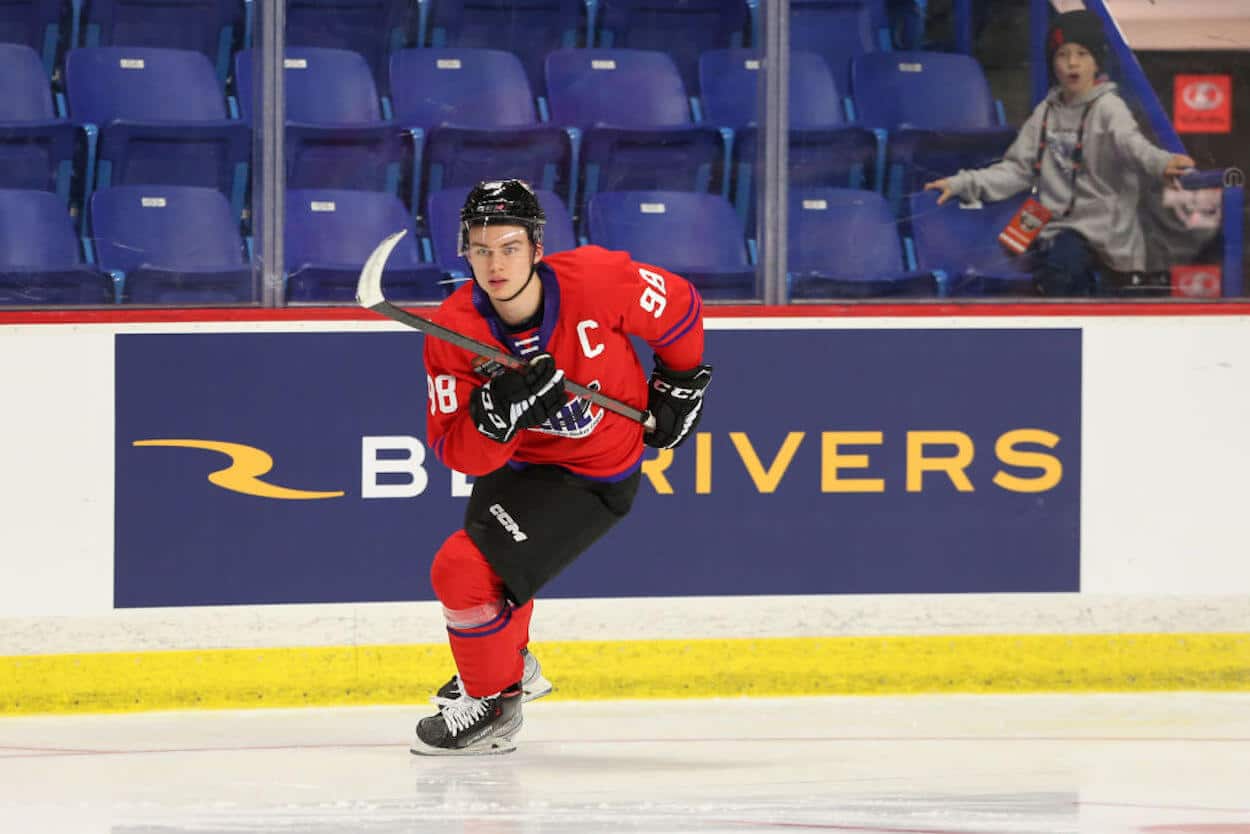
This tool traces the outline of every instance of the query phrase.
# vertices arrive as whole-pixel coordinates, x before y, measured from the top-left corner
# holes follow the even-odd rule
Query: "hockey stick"
[[[388,257],[407,230],[401,230],[385,238],[369,256],[360,274],[356,296],[357,302],[363,307],[423,333],[443,340],[494,361],[510,369],[517,370],[527,367],[525,360],[408,312],[387,301],[381,289],[382,276]],[[641,424],[649,431],[655,429],[655,421],[652,415],[609,397],[594,389],[588,388],[566,379],[565,388],[572,393],[615,413],[629,418]]]

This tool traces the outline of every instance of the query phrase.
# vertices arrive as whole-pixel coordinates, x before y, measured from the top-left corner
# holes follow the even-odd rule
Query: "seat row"
[[[46,75],[51,77],[60,76],[65,52],[74,48],[118,45],[131,46],[158,46],[196,51],[206,56],[225,80],[232,52],[248,42],[251,0],[226,0],[34,0],[7,0],[0,4],[0,43],[25,45],[37,51]]]
[[[1008,254],[997,242],[997,233],[1021,205],[1022,198],[991,205],[961,206],[954,202],[939,207],[933,192],[919,192],[908,197],[907,217],[898,221],[883,196],[872,190],[796,187],[788,193],[786,279],[791,300],[819,300],[918,297],[1031,295],[1033,291],[1028,259]],[[755,246],[729,203],[721,196],[683,192],[605,192],[592,197],[587,210],[588,240],[612,249],[628,250],[636,260],[663,265],[692,281],[706,300],[727,301],[758,298]]]
[[[12,242],[0,252],[0,304],[34,306],[57,304],[253,304],[259,299],[250,263],[250,242],[241,236],[224,196],[212,188],[121,186],[95,192],[87,209],[90,234],[78,237],[68,213],[52,193],[0,189],[0,239]],[[911,217],[900,227],[881,194],[845,189],[798,189],[790,195],[787,278],[793,299],[811,299],[1028,293],[1027,265],[1007,255],[993,240],[1019,200],[969,211],[952,204],[938,208],[932,194],[916,194],[910,199]],[[429,195],[430,236],[417,236],[412,217],[397,198],[382,193],[344,190],[290,191],[286,199],[284,300],[288,303],[352,303],[360,268],[380,239],[403,227],[412,232],[391,255],[383,283],[389,298],[407,302],[438,301],[466,276],[465,266],[456,253],[460,209],[468,188],[452,188]],[[709,301],[758,298],[754,250],[733,207],[720,195],[683,192],[601,192],[587,207],[587,234],[578,238],[566,208],[554,193],[538,193],[549,217],[544,242],[547,252],[559,252],[585,242],[630,252],[636,260],[662,265],[689,278]]]
[[[567,47],[653,48],[672,55],[688,87],[696,81],[697,55],[710,49],[752,46],[760,5],[754,0],[430,0],[287,0],[285,10],[287,44],[349,49],[362,55],[382,85],[389,53],[407,47],[485,47],[512,51],[520,57],[533,85],[541,84],[543,55]],[[0,41],[26,44],[37,50],[50,76],[65,50],[83,46],[156,46],[191,49],[207,55],[224,81],[233,49],[251,46],[252,2],[248,0],[10,0],[0,5]],[[793,46],[847,59],[853,55],[890,47],[888,15],[883,0],[791,0]],[[847,80],[844,66],[834,67],[840,82]]]
[[[544,95],[535,95],[515,55],[497,50],[407,49],[390,56],[391,96],[382,96],[361,56],[342,50],[292,48],[285,59],[288,186],[379,190],[401,195],[418,215],[426,193],[491,177],[521,177],[560,195],[579,219],[587,199],[600,191],[655,189],[712,192],[730,196],[748,228],[752,227],[758,145],[756,122],[760,55],[752,50],[716,50],[700,55],[698,96],[690,97],[672,61],[664,52],[626,49],[562,49],[547,55]],[[94,189],[116,184],[182,184],[220,188],[240,215],[245,205],[254,86],[252,52],[241,52],[236,61],[237,99],[227,99],[204,56],[186,51],[121,47],[72,50],[67,61],[68,110],[58,107],[29,49],[0,46],[0,187],[49,188],[70,199],[72,171],[80,172],[79,203]],[[791,56],[790,175],[792,185],[885,189],[894,208],[926,178],[984,164],[1000,155],[1012,139],[978,63],[967,55],[897,52],[862,55],[852,63],[851,95],[843,97],[824,58],[798,50]]]

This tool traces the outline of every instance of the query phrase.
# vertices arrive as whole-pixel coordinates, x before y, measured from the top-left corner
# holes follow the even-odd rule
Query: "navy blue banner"
[[[640,495],[630,516],[541,593],[551,597],[838,593],[1070,592],[1079,590],[1081,337],[1078,330],[924,330],[708,331],[707,360],[717,366],[699,436],[668,457],[649,449]],[[119,607],[432,600],[428,571],[432,554],[461,523],[467,483],[456,479],[423,447],[427,391],[417,333],[239,333],[231,334],[119,334],[116,346],[116,509],[115,604]]]

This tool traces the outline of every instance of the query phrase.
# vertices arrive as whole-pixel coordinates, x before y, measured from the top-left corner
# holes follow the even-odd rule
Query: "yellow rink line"
[[[1170,690],[1250,691],[1250,634],[1134,634],[796,638],[546,642],[532,646],[556,687],[555,697],[575,699],[897,694],[912,693],[1132,692]],[[0,657],[0,715],[204,708],[237,708],[422,703],[453,672],[450,654],[445,645],[392,645],[380,646],[167,651]]]

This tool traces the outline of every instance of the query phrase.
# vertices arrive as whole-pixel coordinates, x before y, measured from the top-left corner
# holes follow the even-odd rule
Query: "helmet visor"
[[[477,228],[485,229],[489,224],[519,227],[515,235],[508,234],[499,240],[510,242],[518,240],[523,233],[535,246],[542,244],[544,221],[500,215],[494,215],[462,220],[458,243],[458,256],[467,257],[471,247],[470,238],[472,229]],[[495,247],[502,247],[505,242],[496,242]]]

